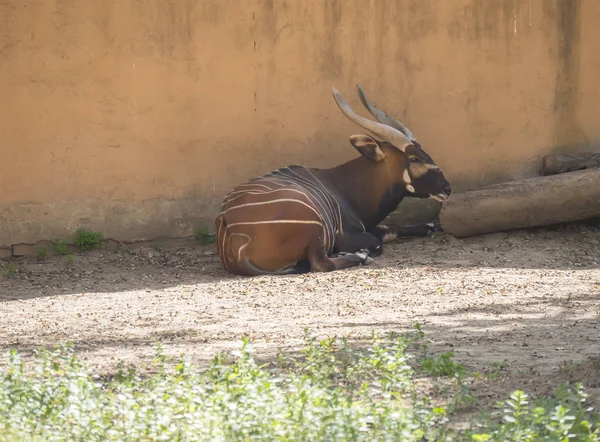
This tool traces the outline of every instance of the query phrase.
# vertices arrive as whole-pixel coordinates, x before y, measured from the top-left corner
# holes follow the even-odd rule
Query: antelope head
[[[348,119],[382,140],[380,141],[366,134],[354,135],[350,137],[351,144],[364,156],[385,166],[385,170],[392,173],[395,186],[399,185],[404,187],[406,196],[421,198],[431,198],[442,203],[450,196],[451,186],[440,169],[422,147],[409,129],[397,120],[392,118],[374,106],[367,98],[361,86],[357,84],[358,94],[364,106],[379,121],[376,122],[360,116],[353,111],[336,88],[332,86],[332,92],[337,105]]]

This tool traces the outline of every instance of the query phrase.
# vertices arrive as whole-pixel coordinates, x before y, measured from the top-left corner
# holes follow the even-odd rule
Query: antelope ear
[[[373,138],[367,135],[361,134],[356,135],[351,135],[350,140],[351,144],[358,150],[360,154],[374,161],[379,161],[383,160],[386,156],[385,155],[379,146],[378,142]]]

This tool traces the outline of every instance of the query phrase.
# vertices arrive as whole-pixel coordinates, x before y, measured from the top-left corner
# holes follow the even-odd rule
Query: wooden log
[[[488,233],[588,219],[600,216],[600,167],[544,177],[538,177],[488,186],[451,195],[440,209],[440,223],[444,231],[458,238]]]
[[[600,167],[600,153],[595,153],[588,152],[584,153],[564,154],[554,154],[544,156],[542,160],[542,175],[546,176],[580,170],[597,167]]]

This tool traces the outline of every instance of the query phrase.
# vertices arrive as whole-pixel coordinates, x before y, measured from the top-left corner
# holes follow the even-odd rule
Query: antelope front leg
[[[369,232],[347,232],[341,237],[337,238],[335,248],[335,252],[355,253],[361,251],[368,251],[368,255],[371,256],[376,257],[381,255],[383,251],[382,245],[382,241]]]
[[[310,270],[313,272],[327,272],[344,269],[364,264],[368,264],[374,260],[368,256],[368,252],[363,252],[361,251],[348,253],[344,252],[339,253],[332,256],[328,256],[321,241],[317,240],[312,242],[307,249],[308,260],[310,264]]]
[[[379,225],[375,227],[373,234],[383,243],[388,243],[400,237],[423,236],[427,236],[429,232],[441,230],[439,226],[434,223],[427,223],[423,224],[419,224],[399,227],[388,225]]]

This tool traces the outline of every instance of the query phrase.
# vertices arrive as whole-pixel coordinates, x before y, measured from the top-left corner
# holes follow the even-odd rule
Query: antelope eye
[[[410,161],[414,163],[417,163],[422,161],[419,158],[415,157],[410,157]]]

